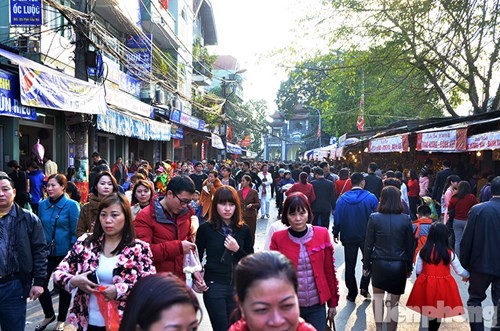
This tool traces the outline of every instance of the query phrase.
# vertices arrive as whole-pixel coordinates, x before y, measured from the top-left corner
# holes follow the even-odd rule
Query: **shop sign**
[[[37,120],[37,114],[35,109],[27,106],[23,106],[19,100],[20,95],[18,77],[12,74],[5,71],[0,70],[0,115],[21,118],[31,120]]]
[[[10,25],[15,26],[38,26],[42,25],[42,0],[9,0],[10,7]]]
[[[216,148],[217,149],[224,149],[224,145],[222,141],[221,137],[213,133],[211,135],[212,147]]]
[[[442,152],[463,151],[467,150],[467,128],[460,129],[448,130],[443,131],[427,132],[417,133],[417,144],[416,149],[419,151],[433,151]]]
[[[143,102],[128,94],[118,91],[119,90],[108,89],[106,95],[106,101],[111,105],[113,105],[121,109],[149,118],[153,118],[154,114],[153,107],[150,105]]]
[[[398,152],[408,152],[409,150],[408,134],[400,135],[381,138],[370,140],[369,145],[369,153],[375,153]]]
[[[140,98],[141,92],[141,88],[142,86],[141,81],[125,73],[120,71],[119,88],[123,91],[133,95],[134,96],[138,98]]]
[[[171,134],[171,138],[181,140],[185,139],[184,138],[184,129],[181,127],[177,127],[175,132],[172,132]]]
[[[227,148],[226,149],[227,153],[235,154],[240,155],[242,154],[242,150],[240,146],[232,144],[228,142],[227,144]]]
[[[171,125],[165,123],[149,120],[149,140],[154,141],[170,141],[171,139]]]
[[[170,120],[177,123],[181,124],[187,127],[195,129],[201,131],[207,131],[205,127],[205,121],[199,119],[195,117],[185,113],[178,109],[173,109],[171,112],[170,116]]]
[[[129,73],[133,76],[140,78],[148,78],[151,72],[152,62],[152,34],[146,34],[144,35],[128,35],[126,39],[126,46],[130,49],[130,53],[127,53],[126,55],[129,65],[127,69]]]
[[[496,132],[491,132],[473,135],[467,138],[467,150],[470,151],[491,150],[500,149],[500,131],[494,131]]]

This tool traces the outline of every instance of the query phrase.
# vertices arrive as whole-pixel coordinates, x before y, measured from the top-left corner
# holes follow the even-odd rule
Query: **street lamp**
[[[295,108],[298,110],[300,110],[300,108],[311,109],[316,111],[318,115],[318,136],[319,148],[321,148],[322,147],[321,136],[322,121],[321,120],[321,113],[319,109],[306,105],[302,105],[302,104]]]

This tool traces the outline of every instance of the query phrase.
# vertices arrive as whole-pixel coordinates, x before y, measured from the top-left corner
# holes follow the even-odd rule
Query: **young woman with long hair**
[[[210,319],[213,331],[227,331],[229,324],[229,317],[235,306],[233,284],[233,271],[235,266],[241,258],[253,252],[253,240],[250,229],[243,221],[240,202],[237,191],[232,186],[222,186],[215,191],[212,201],[209,219],[199,227],[196,238],[196,244],[201,262],[206,252],[206,260],[204,278],[204,284],[195,284],[201,287],[208,286],[207,290],[202,294]]]

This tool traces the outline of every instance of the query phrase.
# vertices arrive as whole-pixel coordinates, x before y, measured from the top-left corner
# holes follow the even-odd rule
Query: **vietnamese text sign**
[[[10,25],[15,26],[38,26],[42,25],[42,0],[10,0]]]
[[[0,70],[0,115],[20,118],[32,120],[36,120],[38,116],[34,108],[23,106],[19,100],[20,95],[19,88],[19,84],[18,77],[6,71]]]
[[[461,129],[449,130],[432,132],[428,132],[418,133],[417,138],[417,145],[416,149],[419,151],[465,151],[467,148],[467,131],[466,127]]]
[[[404,135],[400,135],[388,137],[381,138],[370,140],[369,145],[369,153],[375,153],[398,152],[409,152],[408,135],[406,134]]]
[[[472,151],[489,150],[500,149],[500,131],[496,131],[494,132],[490,132],[474,135],[467,138],[467,150]]]

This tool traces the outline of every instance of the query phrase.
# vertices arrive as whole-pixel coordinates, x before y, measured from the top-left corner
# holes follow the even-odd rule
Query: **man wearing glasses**
[[[154,262],[157,272],[172,272],[181,279],[185,279],[183,268],[184,255],[195,249],[193,237],[194,235],[191,230],[191,217],[196,217],[194,211],[190,205],[195,190],[195,186],[192,180],[188,176],[180,175],[171,179],[167,185],[166,193],[163,199],[159,200],[155,199],[153,203],[141,210],[137,215],[134,223],[137,237],[142,240],[150,244],[151,251],[153,252]]]

